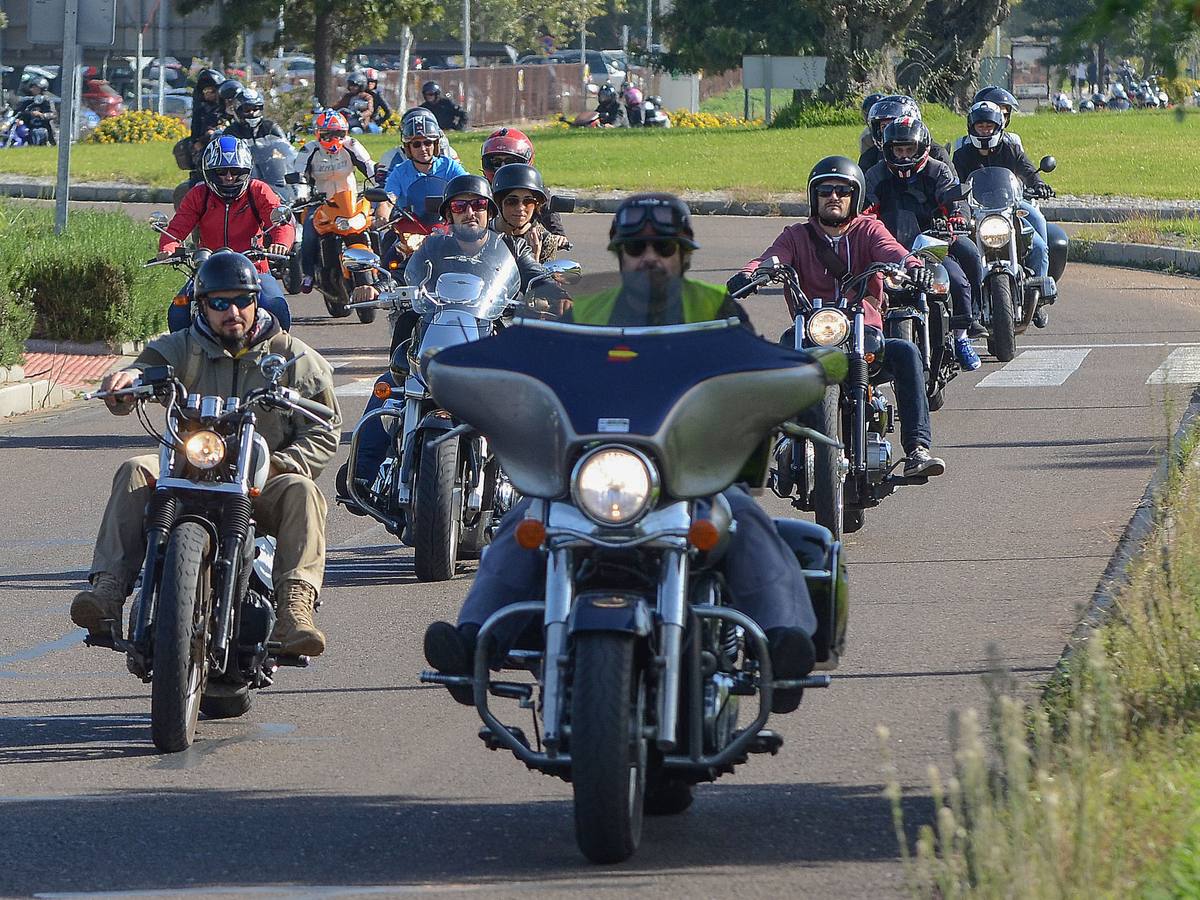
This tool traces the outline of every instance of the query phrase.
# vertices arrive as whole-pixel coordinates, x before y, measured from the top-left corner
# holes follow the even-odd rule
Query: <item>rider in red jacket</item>
[[[274,254],[288,255],[295,240],[295,229],[289,221],[277,226],[271,222],[271,212],[282,203],[271,187],[262,181],[251,178],[252,158],[243,140],[223,135],[213,140],[204,151],[202,162],[203,183],[195,185],[184,197],[178,210],[160,237],[158,259],[167,259],[195,229],[199,228],[199,247],[211,250],[228,249],[243,253],[256,246]],[[261,286],[260,305],[275,316],[285,330],[290,327],[291,316],[279,282],[270,274],[268,260],[262,259],[255,262]],[[177,314],[170,324],[172,331],[187,325]]]

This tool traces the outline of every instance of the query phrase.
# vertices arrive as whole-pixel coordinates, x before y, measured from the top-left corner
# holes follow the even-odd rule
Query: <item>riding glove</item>
[[[750,273],[744,272],[738,272],[728,280],[726,285],[728,293],[732,296],[736,298],[739,291],[742,291],[749,286],[753,285],[754,279]],[[757,285],[754,285],[752,290],[746,292],[746,296],[757,292]]]
[[[914,289],[920,292],[927,292],[932,288],[933,282],[933,273],[929,268],[923,267],[909,269],[907,273]]]

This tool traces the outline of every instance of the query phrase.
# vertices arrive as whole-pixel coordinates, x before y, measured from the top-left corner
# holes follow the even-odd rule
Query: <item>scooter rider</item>
[[[429,81],[422,84],[423,107],[434,113],[440,126],[444,130],[465,130],[468,122],[468,113],[447,97],[443,96],[440,86],[435,81]]]
[[[271,212],[282,203],[272,188],[263,181],[251,178],[252,162],[249,150],[242,140],[224,134],[209,143],[201,162],[203,181],[189,190],[159,241],[158,259],[163,260],[173,255],[194,229],[199,229],[199,247],[211,250],[229,249],[241,252],[249,251],[260,238],[270,253],[285,255],[289,253],[296,236],[291,223],[276,225],[271,221]],[[270,274],[267,260],[256,263],[261,290],[260,305],[274,316],[284,330],[290,329],[291,315],[281,284]],[[191,320],[189,307],[173,305],[168,310],[168,324],[171,332],[187,328]]]
[[[738,314],[738,308],[723,288],[684,278],[696,248],[687,204],[670,194],[640,194],[629,197],[618,207],[610,231],[610,249],[616,252],[623,284],[593,296],[578,299],[567,319],[581,324],[604,325],[699,322]],[[810,637],[817,624],[801,568],[770,519],[742,487],[735,485],[724,492],[737,524],[732,542],[720,565],[737,609],[754,618],[767,634],[773,671],[778,678],[800,678],[812,670],[816,654]],[[514,532],[530,503],[522,500],[505,516],[484,556],[455,625],[437,621],[427,628],[424,643],[425,657],[433,667],[446,674],[467,674],[472,671],[476,638],[482,624],[498,610],[513,603],[539,596],[543,589],[544,556],[518,547]],[[791,712],[799,705],[802,691],[776,691],[772,706],[775,713]],[[469,691],[451,690],[457,701],[471,703]]]
[[[599,88],[598,97],[598,104],[596,110],[599,116],[599,122],[602,127],[619,128],[630,127],[624,108],[618,99],[615,89],[609,84],[604,84]]]
[[[294,163],[296,169],[317,192],[329,198],[342,191],[349,191],[357,196],[356,169],[366,178],[371,178],[374,171],[374,164],[369,154],[359,141],[348,135],[348,124],[344,116],[333,109],[325,109],[315,119],[316,139],[305,144]],[[304,220],[301,259],[303,276],[301,289],[303,293],[311,293],[320,241],[315,228],[315,216],[310,213]]]
[[[187,391],[205,395],[225,395],[232,390],[244,393],[265,385],[258,362],[269,353],[277,353],[294,362],[288,369],[289,386],[306,398],[325,404],[335,412],[328,428],[286,411],[257,410],[257,430],[270,449],[270,474],[261,495],[252,499],[257,526],[278,538],[273,573],[279,614],[273,639],[281,642],[284,654],[316,656],[325,650],[325,638],[313,623],[313,611],[324,573],[326,504],[314,480],[336,454],[341,418],[329,364],[315,351],[279,328],[273,317],[258,306],[258,275],[247,257],[229,250],[213,254],[197,271],[195,291],[204,309],[188,329],[152,340],[130,367],[108,375],[101,383],[102,390],[118,390],[132,384],[144,368],[171,365]],[[101,525],[89,574],[91,588],[76,595],[70,611],[72,622],[94,633],[107,634],[106,620],[122,621],[122,607],[134,583],[145,554],[143,517],[158,471],[158,453],[131,458],[118,469]],[[111,397],[106,402],[115,415],[129,414],[133,405]]]
[[[441,154],[440,143],[444,136],[435,116],[427,110],[418,109],[415,114],[405,116],[402,126],[402,143],[406,159],[391,168],[386,177],[385,188],[393,200],[380,203],[376,214],[380,221],[386,221],[391,215],[395,199],[403,201],[412,185],[421,178],[431,176],[449,180],[468,173],[459,161]]]
[[[966,211],[961,200],[951,196],[960,186],[951,166],[930,157],[928,128],[918,120],[903,118],[894,121],[884,131],[884,160],[865,172],[866,202],[900,244],[911,249],[916,238],[933,225],[935,219],[944,218],[960,226],[965,225]],[[964,270],[954,258],[947,256],[943,263],[949,276],[954,316],[955,354],[964,369],[970,372],[980,367],[981,362],[968,337],[968,326],[974,326],[975,336],[986,335],[986,330],[973,318],[972,287]],[[955,242],[953,248],[964,247],[975,253],[975,270],[979,272],[978,252],[973,242]]]
[[[1041,179],[1038,171],[1019,144],[1003,140],[1004,130],[1003,113],[997,105],[987,101],[982,101],[973,105],[967,115],[967,142],[955,151],[953,159],[958,176],[963,182],[978,169],[991,166],[1008,168],[1036,198],[1045,199],[1055,196],[1052,187]],[[1029,253],[1029,262],[1036,275],[1049,278],[1049,259],[1046,220],[1037,206],[1023,199],[1020,205],[1034,230]],[[1033,324],[1044,328],[1048,321],[1045,308],[1041,307],[1034,316]],[[1054,283],[1051,278],[1048,282],[1052,287]]]
[[[865,191],[864,177],[858,166],[846,157],[834,156],[822,159],[813,167],[808,180],[809,205],[813,212],[808,221],[787,226],[771,246],[727,281],[731,295],[751,284],[753,271],[768,258],[773,257],[797,270],[802,290],[811,298],[835,298],[841,293],[841,284],[876,263],[905,263],[918,289],[929,290],[933,276],[917,259],[906,259],[907,250],[894,239],[880,220],[863,214]],[[892,378],[901,420],[901,439],[906,456],[903,475],[933,477],[944,473],[944,461],[930,455],[931,423],[919,351],[913,343],[900,339],[886,339],[881,364],[883,372]],[[882,278],[874,276],[867,286],[863,304],[867,324],[883,329],[880,308],[883,302]],[[835,276],[823,260],[831,259],[830,250],[846,268],[844,277]]]
[[[492,183],[494,197],[501,214],[492,220],[491,227],[503,234],[524,238],[528,242],[535,257],[541,264],[550,261],[561,250],[569,249],[571,245],[564,236],[552,233],[539,221],[538,215],[548,202],[549,197],[540,174],[534,166],[518,163],[504,165],[497,171]]]
[[[225,129],[225,134],[248,141],[252,141],[272,136],[286,140],[287,136],[281,127],[271,119],[264,118],[264,95],[254,87],[243,88],[235,110],[236,120]]]
[[[500,167],[512,163],[534,164],[535,148],[530,138],[523,131],[513,128],[503,127],[493,132],[484,142],[481,147],[481,166],[484,175],[491,183]],[[547,202],[540,207],[538,213],[538,221],[548,232],[566,237],[560,214],[551,210]]]

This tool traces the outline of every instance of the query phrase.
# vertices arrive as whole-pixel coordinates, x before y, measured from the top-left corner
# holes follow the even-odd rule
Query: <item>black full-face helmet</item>
[[[980,149],[993,149],[999,145],[1004,131],[1004,114],[1002,110],[997,104],[987,101],[981,101],[972,105],[967,116],[967,137],[971,144]],[[982,136],[977,133],[978,125],[989,122],[996,126],[991,135]]]
[[[872,140],[876,147],[882,150],[883,138],[883,130],[893,121],[900,118],[909,118],[920,119],[920,108],[911,98],[903,97],[885,97],[872,106],[867,115],[867,123],[870,129]]]
[[[931,137],[927,127],[918,119],[905,117],[895,120],[884,129],[882,154],[886,165],[893,174],[902,179],[912,178],[923,170],[928,163],[931,144]],[[904,158],[896,154],[896,145],[911,145],[915,145],[915,154]]]
[[[828,156],[817,162],[810,173],[808,181],[808,198],[811,212],[815,215],[818,208],[817,195],[817,187],[824,183],[835,181],[850,185],[852,189],[850,212],[851,218],[859,215],[863,211],[865,192],[865,181],[861,168],[852,160],[843,156]]]

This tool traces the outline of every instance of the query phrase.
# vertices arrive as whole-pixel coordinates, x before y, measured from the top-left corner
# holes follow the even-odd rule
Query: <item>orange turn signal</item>
[[[248,493],[251,498],[258,498],[261,494],[261,489],[256,487],[249,487]]]
[[[719,529],[710,519],[698,519],[691,524],[687,536],[690,544],[697,549],[706,552],[713,550],[719,543],[721,535]]]
[[[874,362],[876,358],[875,354],[870,352],[866,352],[864,356],[865,361],[869,364]]]
[[[517,526],[515,530],[516,541],[520,547],[529,550],[537,549],[543,544],[546,534],[545,527],[540,520],[527,518],[522,520]]]
[[[186,306],[190,303],[190,298],[182,293],[174,297],[172,303],[176,306]]]
[[[374,397],[381,400],[386,400],[391,397],[392,387],[385,382],[378,382],[374,385],[373,392]]]

